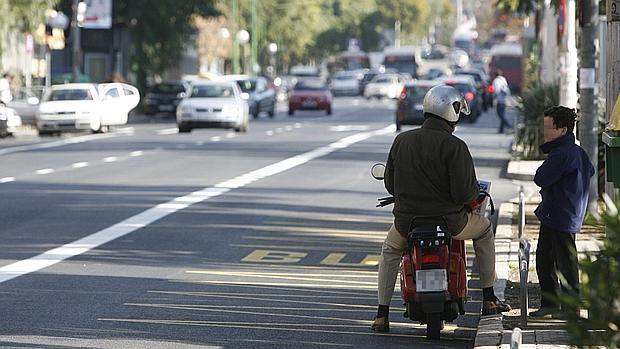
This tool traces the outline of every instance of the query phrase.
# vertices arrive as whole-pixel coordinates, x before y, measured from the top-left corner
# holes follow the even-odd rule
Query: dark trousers
[[[578,295],[580,290],[579,281],[579,268],[575,242],[576,234],[559,231],[541,225],[539,233],[536,255],[536,269],[539,280],[541,291],[541,307],[548,307],[559,308],[559,305],[551,298],[554,296],[558,297],[560,286],[563,293]]]
[[[512,128],[512,125],[506,120],[505,115],[505,111],[506,105],[507,104],[498,102],[496,105],[496,109],[498,117],[499,117],[500,121],[499,133],[503,133],[504,129],[504,127],[511,128]]]

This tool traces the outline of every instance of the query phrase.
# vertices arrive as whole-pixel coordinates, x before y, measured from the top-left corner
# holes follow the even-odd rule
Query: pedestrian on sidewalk
[[[577,117],[575,110],[562,106],[555,106],[544,111],[544,143],[540,147],[544,153],[548,154],[547,158],[537,170],[533,181],[541,188],[540,193],[543,199],[534,212],[540,221],[540,227],[536,255],[536,267],[541,289],[541,308],[529,314],[534,317],[546,317],[559,312],[560,306],[555,301],[561,293],[579,296],[579,268],[575,242],[576,236],[580,231],[588,204],[590,178],[594,175],[595,171],[586,152],[579,146],[575,144],[574,128]]]
[[[506,119],[505,116],[506,103],[506,99],[510,92],[507,81],[503,75],[501,70],[497,70],[494,74],[494,79],[492,83],[493,89],[494,97],[496,101],[496,109],[497,115],[500,120],[500,124],[499,128],[498,133],[502,134],[505,127],[511,130],[512,126]]]

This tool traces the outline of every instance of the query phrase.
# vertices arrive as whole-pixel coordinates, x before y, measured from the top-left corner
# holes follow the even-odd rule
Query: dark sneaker
[[[386,317],[375,317],[375,318],[371,326],[371,330],[376,332],[380,332],[384,333],[389,332],[389,319]]]
[[[512,309],[510,305],[496,298],[496,300],[494,301],[483,301],[482,314],[483,315],[491,315],[500,314],[500,313],[509,311]]]
[[[553,315],[558,313],[558,309],[549,307],[544,307],[529,313],[529,316],[535,318],[551,318],[552,316]]]

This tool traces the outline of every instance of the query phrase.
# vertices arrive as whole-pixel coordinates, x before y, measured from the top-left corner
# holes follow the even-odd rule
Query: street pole
[[[73,58],[72,60],[73,82],[79,82],[80,72],[80,43],[81,45],[80,29],[78,25],[78,12],[79,0],[73,0],[73,7],[72,5],[73,13],[73,18],[71,23],[72,39],[72,46]]]
[[[233,64],[232,66],[233,70],[233,74],[239,74],[240,67],[239,66],[239,43],[237,37],[237,35],[233,35],[233,46],[232,50],[233,56]],[[238,0],[232,0],[232,16],[234,21],[236,25],[236,30],[234,31],[236,34],[239,28],[238,7]]]
[[[250,71],[254,74],[258,73],[256,68],[258,64],[258,43],[259,39],[258,30],[257,11],[256,0],[252,0],[252,8],[251,21],[252,21],[251,25],[252,29],[251,38],[251,67]]]
[[[597,39],[598,23],[598,0],[582,0],[583,7],[582,12],[583,23],[582,24],[580,62],[581,63],[580,74],[580,102],[581,120],[579,123],[579,132],[581,145],[588,155],[595,168],[597,168],[598,158],[598,128],[597,105],[594,93],[596,78],[595,70],[596,56],[597,55],[595,41]],[[598,175],[591,177],[589,199],[589,204],[590,208],[596,208],[598,196]]]
[[[606,10],[607,26],[606,30],[607,34],[605,39],[606,51],[606,68],[605,68],[607,80],[606,97],[606,120],[609,121],[610,115],[613,109],[615,103],[620,94],[620,47],[617,42],[620,42],[620,0],[607,0],[606,5]],[[612,200],[617,198],[615,196],[616,191],[612,182],[606,182],[606,192]]]
[[[575,0],[561,0],[566,4],[565,9],[565,27],[564,34],[562,38],[562,42],[560,56],[560,83],[559,96],[560,104],[569,108],[577,108],[577,77],[578,63],[577,65],[578,53],[576,47],[575,11]]]
[[[398,20],[396,20],[395,23],[395,41],[394,45],[396,48],[400,48],[401,42],[401,22]]]

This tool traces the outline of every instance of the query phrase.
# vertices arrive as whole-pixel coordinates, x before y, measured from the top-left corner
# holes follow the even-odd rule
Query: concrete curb
[[[495,292],[498,298],[504,299],[504,293],[507,281],[509,278],[509,262],[516,261],[516,256],[518,249],[518,242],[513,242],[513,226],[514,204],[511,202],[507,202],[500,205],[495,239],[496,253],[496,268],[497,280],[495,286]],[[497,315],[481,316],[478,326],[474,346],[476,348],[482,348],[486,349],[500,347],[503,333],[502,314]]]

